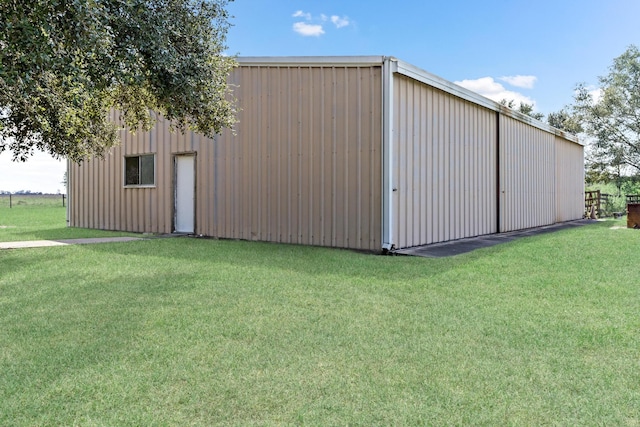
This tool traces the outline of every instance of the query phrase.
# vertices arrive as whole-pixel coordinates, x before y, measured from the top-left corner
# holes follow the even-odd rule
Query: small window
[[[152,153],[151,155],[145,155],[125,157],[125,186],[153,186],[155,183],[155,157]]]

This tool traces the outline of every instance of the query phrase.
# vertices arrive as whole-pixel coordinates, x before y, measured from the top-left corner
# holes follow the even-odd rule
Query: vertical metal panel
[[[496,177],[495,173],[496,153],[496,136],[495,113],[491,111],[407,77],[396,75],[394,79],[394,142],[396,165],[393,178],[398,195],[394,208],[397,219],[395,223],[396,246],[401,248],[487,234],[496,232]]]
[[[122,146],[114,148],[103,161],[95,159],[70,168],[71,191],[70,222],[72,226],[151,232],[172,232],[173,215],[174,154],[196,153],[196,232],[213,236],[378,250],[381,244],[382,162],[382,66],[313,64],[295,65],[242,66],[229,77],[241,109],[235,135],[227,131],[213,141],[191,133],[172,133],[162,117],[154,130],[133,134],[122,132]],[[395,74],[393,84],[393,203],[395,247],[406,247],[504,231],[533,227],[582,216],[583,178],[583,146],[501,114],[498,129],[493,111],[412,79]],[[156,172],[154,188],[123,188],[123,156],[150,153],[156,154]],[[499,196],[495,186],[498,165],[500,171]],[[499,200],[500,226],[495,226],[498,217],[495,200]],[[500,153],[495,152],[499,134]],[[118,121],[115,111],[111,118]]]
[[[69,210],[71,226],[166,233],[173,230],[174,176],[173,159],[176,154],[196,154],[196,232],[212,236],[377,250],[382,246],[382,130],[383,113],[382,65],[328,64],[319,63],[297,64],[241,65],[229,78],[240,108],[235,134],[227,131],[213,140],[191,133],[172,133],[162,117],[152,132],[121,133],[123,143],[104,158],[70,166],[71,197]],[[583,147],[543,129],[502,115],[496,125],[496,112],[425,83],[395,73],[391,87],[393,142],[389,158],[393,160],[390,182],[395,190],[391,199],[392,233],[396,247],[406,247],[536,226],[582,217]],[[123,188],[123,156],[150,153],[156,155],[156,172],[154,188]],[[495,148],[499,136],[500,153]],[[110,118],[119,121],[115,111]],[[500,172],[499,190],[495,187]]]
[[[196,135],[183,136],[179,133],[172,133],[166,120],[161,117],[152,132],[137,132],[133,134],[126,131],[121,131],[122,144],[106,154],[104,159],[90,159],[79,165],[72,164],[70,170],[71,181],[74,195],[71,201],[71,226],[142,232],[168,233],[172,231],[173,205],[173,181],[172,152],[166,148],[170,147],[181,152],[196,152],[204,138]],[[155,154],[155,186],[151,188],[124,188],[123,175],[123,160],[125,155]],[[112,111],[110,119],[119,124],[118,113]]]
[[[500,146],[500,232],[522,229],[546,225],[554,223],[556,218],[555,169],[555,135],[501,114],[500,123],[500,133],[501,137]]]
[[[558,136],[555,137],[556,160],[555,170],[556,180],[555,184],[556,194],[556,222],[568,221],[582,218],[584,211],[584,147]]]
[[[223,237],[377,250],[380,249],[381,145],[381,66],[340,66],[324,65],[276,66],[240,66],[230,78],[240,109],[234,134],[226,131],[216,140],[216,154],[207,158],[213,171],[212,182],[200,184],[210,189],[206,197],[215,199],[207,227],[200,231],[205,234]]]

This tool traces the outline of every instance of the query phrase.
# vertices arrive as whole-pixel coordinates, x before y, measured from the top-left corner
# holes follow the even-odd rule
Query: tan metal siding
[[[394,195],[394,209],[396,246],[402,248],[492,233],[496,233],[496,113],[407,77],[396,75],[394,79],[393,121],[394,135],[393,145],[395,164],[393,169]]]
[[[240,108],[235,137],[228,131],[216,139],[212,161],[213,174],[208,197],[214,200],[209,216],[211,220],[202,232],[213,236],[376,250],[380,249],[381,209],[381,66],[315,66],[243,66],[234,72],[230,80]]]
[[[182,153],[196,153],[196,233],[219,237],[379,250],[381,246],[381,148],[382,97],[381,66],[247,66],[236,69],[229,78],[240,108],[235,135],[228,131],[211,141],[195,134],[170,133],[168,123],[161,119],[152,132],[122,133],[123,144],[115,149],[103,160],[95,160],[71,167],[71,177],[75,191],[71,203],[71,225],[104,229],[167,233],[172,231],[174,194],[174,155]],[[156,185],[152,188],[125,188],[123,184],[123,156],[150,153],[156,156]]]
[[[560,137],[556,136],[555,140],[556,156],[556,222],[562,222],[582,218],[584,211],[584,169],[583,165],[584,159],[584,147]]]
[[[165,148],[171,147],[180,152],[196,152],[205,138],[196,135],[183,137],[178,133],[170,133],[169,124],[162,118],[151,132],[137,132],[133,134],[125,131],[121,132],[122,144],[112,149],[103,160],[93,159],[86,161],[80,165],[72,164],[70,170],[70,177],[72,184],[71,213],[70,226],[141,232],[168,233],[172,231],[173,211],[173,161],[172,152]],[[123,164],[125,155],[155,154],[155,186],[150,188],[124,188]],[[117,112],[113,112],[110,119],[118,123]]]
[[[500,232],[523,229],[551,224],[555,222],[556,215],[555,174],[555,136],[549,133],[501,114],[500,121],[500,224]]]
[[[400,248],[549,224],[556,221],[578,218],[582,215],[582,146],[533,121],[477,101],[472,97],[461,96],[453,85],[432,77],[421,79],[419,72],[393,74],[390,99],[382,101],[382,64],[328,63],[317,61],[288,64],[273,61],[266,64],[248,63],[235,70],[229,78],[240,107],[235,135],[228,131],[212,140],[193,134],[172,133],[163,119],[152,132],[122,133],[123,144],[104,158],[70,166],[70,225],[75,226],[146,232],[172,232],[174,209],[174,157],[179,154],[195,154],[196,180],[195,233],[220,237],[378,250],[385,232],[385,245],[391,243]],[[157,156],[154,188],[123,188],[124,155],[150,154]],[[396,189],[384,207],[389,226],[382,230],[383,126],[387,128],[384,149],[392,148],[385,160],[385,183]],[[383,125],[383,104],[392,107],[386,111]]]

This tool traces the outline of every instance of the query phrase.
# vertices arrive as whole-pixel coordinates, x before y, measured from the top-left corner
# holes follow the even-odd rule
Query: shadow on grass
[[[556,230],[534,235],[524,235],[513,240],[449,257],[435,258],[424,258],[408,256],[386,256],[343,249],[263,242],[203,238],[181,237],[156,240],[152,243],[148,241],[127,243],[123,246],[105,245],[93,246],[89,249],[101,252],[112,252],[124,255],[139,255],[148,251],[140,249],[154,245],[148,255],[155,257],[163,257],[168,260],[179,260],[186,263],[195,263],[199,262],[224,264],[242,268],[265,268],[299,272],[305,274],[326,276],[335,274],[366,278],[373,276],[388,281],[412,279],[437,276],[461,265],[480,261],[487,258],[498,257],[506,251],[511,251],[514,245],[527,245],[548,238],[574,232],[577,228],[592,227],[602,229],[610,227],[620,221],[598,221],[590,224]]]
[[[434,278],[462,265],[490,261],[494,258],[501,258],[505,252],[512,251],[515,246],[525,246],[538,242],[542,239],[554,239],[567,233],[575,233],[576,227],[533,236],[527,236],[496,245],[449,257],[437,258],[424,258],[408,256],[385,256],[342,249],[262,242],[184,237],[176,237],[121,243],[111,243],[83,246],[80,250],[106,255],[99,259],[112,260],[114,270],[131,263],[163,265],[172,265],[178,271],[203,268],[232,268],[236,271],[268,271],[294,272],[299,274],[338,280],[342,277],[361,279],[361,284],[366,284],[368,278],[390,282]],[[598,221],[583,227],[607,230],[618,223],[613,221]],[[11,265],[12,269],[29,267],[28,263],[19,260],[21,266]],[[46,258],[38,256],[33,265]],[[59,238],[69,238],[68,232]],[[113,237],[112,232],[104,232]]]
[[[180,237],[176,238],[158,239],[118,244],[87,245],[86,250],[127,258],[143,257],[162,258],[161,264],[176,264],[176,268],[196,268],[200,265],[211,267],[232,268],[238,270],[267,272],[277,270],[281,272],[292,272],[303,275],[338,280],[342,277],[352,279],[360,279],[360,283],[367,286],[367,279],[373,279],[391,283],[399,281],[414,281],[418,279],[429,279],[443,274],[464,264],[472,263],[497,254],[509,249],[511,243],[496,246],[452,257],[442,258],[423,258],[407,256],[386,256],[341,249],[305,246],[299,245],[200,238]]]
[[[28,257],[21,256],[21,252],[25,249],[12,249],[10,250],[0,250],[0,278],[6,277],[15,272],[25,269],[32,269],[46,262],[51,262],[62,261],[67,258],[65,254],[61,253],[56,254],[49,251],[37,250],[30,253]]]

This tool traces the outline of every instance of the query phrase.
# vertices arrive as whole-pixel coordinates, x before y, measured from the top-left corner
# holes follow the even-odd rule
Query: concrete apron
[[[587,219],[578,220],[559,223],[547,226],[509,232],[494,234],[462,239],[451,241],[407,248],[394,251],[395,254],[418,256],[435,258],[451,256],[469,252],[481,248],[488,247],[514,240],[519,238],[537,235],[585,225],[596,222],[595,220]]]
[[[51,240],[15,241],[17,242],[0,242],[0,249],[11,249],[30,248],[43,247],[62,246],[78,244],[97,244],[101,243],[124,242],[142,240],[142,238],[132,237],[105,237],[103,238],[91,238],[73,239]]]

